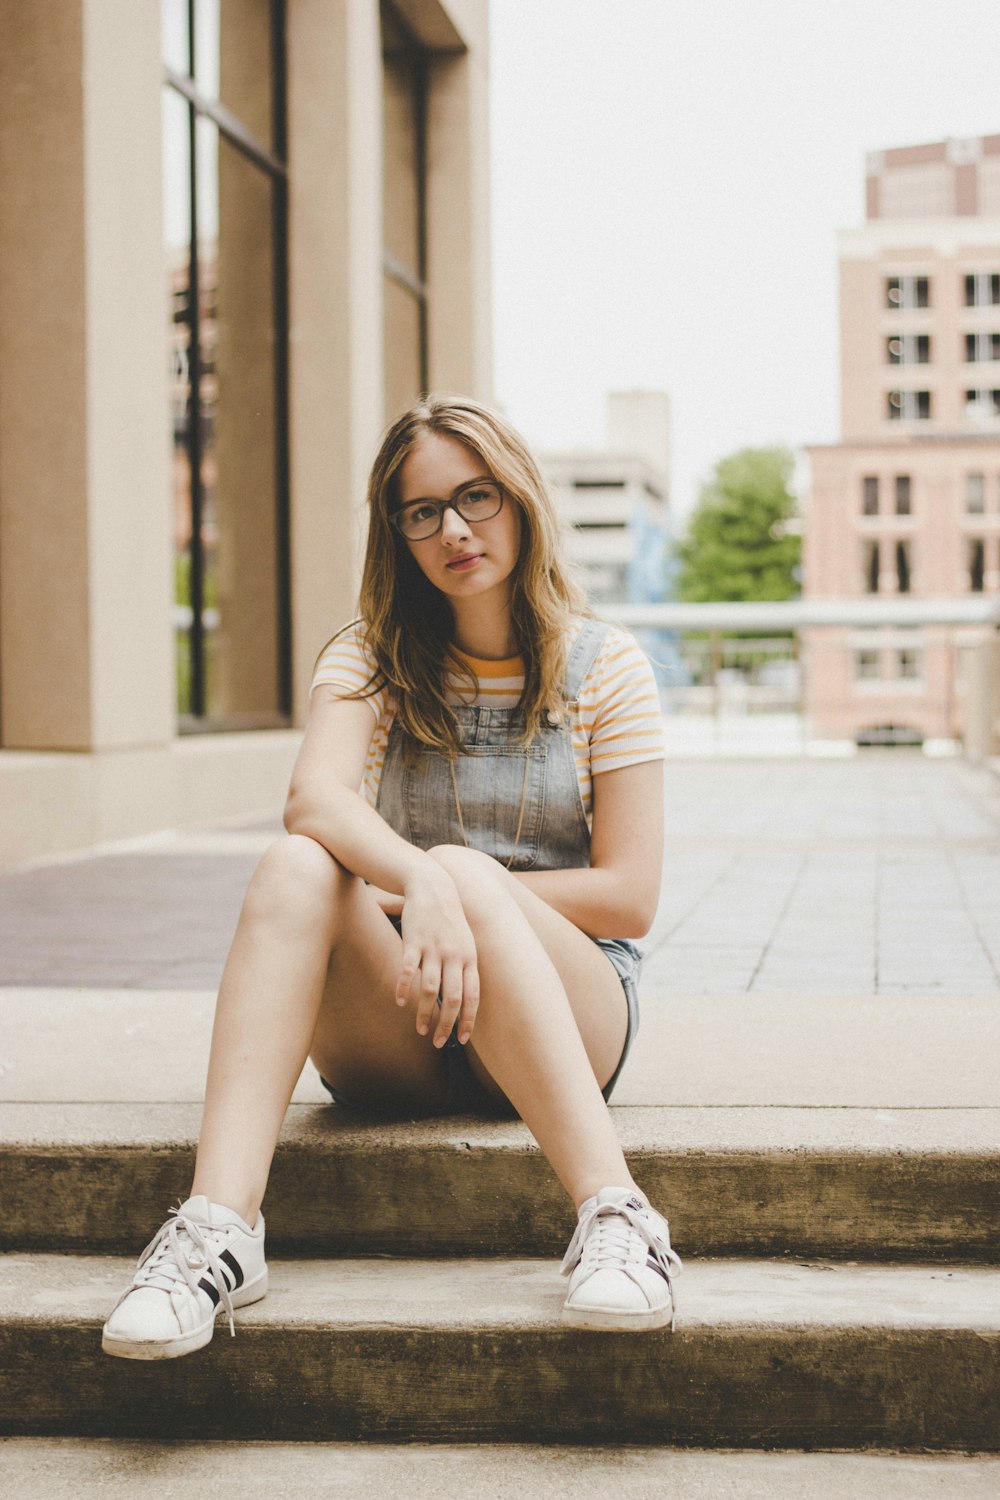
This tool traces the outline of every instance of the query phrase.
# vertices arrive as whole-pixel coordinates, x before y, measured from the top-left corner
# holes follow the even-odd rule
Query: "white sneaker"
[[[562,1273],[571,1277],[561,1322],[577,1328],[637,1331],[674,1325],[673,1275],[683,1269],[680,1259],[670,1247],[668,1223],[634,1190],[608,1187],[580,1206],[578,1224],[563,1261]]]
[[[264,1258],[264,1219],[259,1213],[253,1230],[233,1212],[200,1196],[191,1198],[174,1211],[141,1254],[133,1281],[119,1299],[103,1329],[102,1349],[110,1355],[147,1361],[174,1358],[200,1349],[211,1340],[220,1301],[229,1318],[230,1330],[234,1336],[233,1309],[260,1300],[267,1292],[267,1270]]]

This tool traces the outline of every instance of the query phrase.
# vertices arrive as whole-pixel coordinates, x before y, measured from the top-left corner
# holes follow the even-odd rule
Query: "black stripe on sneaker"
[[[663,1278],[669,1282],[670,1278],[661,1265],[651,1254],[647,1256],[647,1267],[659,1273]]]
[[[215,1284],[207,1277],[203,1277],[198,1284],[199,1288],[206,1292],[212,1302],[213,1306],[217,1306],[221,1300],[219,1291]]]
[[[233,1255],[231,1251],[225,1250],[220,1254],[219,1259],[227,1265],[235,1276],[235,1280],[230,1290],[237,1290],[243,1283],[245,1278],[241,1266]]]

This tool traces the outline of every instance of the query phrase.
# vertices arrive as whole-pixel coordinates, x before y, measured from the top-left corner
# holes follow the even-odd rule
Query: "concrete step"
[[[677,1333],[595,1334],[563,1329],[558,1321],[564,1286],[554,1261],[273,1261],[269,1297],[239,1313],[235,1340],[220,1326],[210,1348],[181,1362],[143,1363],[110,1359],[100,1353],[98,1328],[131,1269],[127,1260],[31,1254],[0,1256],[0,1431],[5,1435],[143,1436],[224,1439],[623,1443],[733,1447],[876,1448],[1000,1451],[1000,1271],[974,1266],[934,1267],[732,1261],[690,1262],[681,1280]]]
[[[15,1439],[0,1439],[0,1465],[7,1500],[131,1500],[150,1493],[165,1496],[236,1494],[243,1500],[274,1500],[275,1495],[316,1496],[318,1500],[357,1500],[358,1496],[405,1494],[409,1500],[522,1500],[525,1496],[579,1500],[650,1500],[654,1496],[679,1496],[686,1500],[925,1500],[993,1500],[1000,1491],[1000,1457],[941,1454],[742,1452],[629,1448],[504,1445],[425,1445],[160,1442],[116,1439]]]
[[[676,1245],[687,1255],[820,1256],[849,1259],[997,1261],[1000,1212],[1000,1109],[975,1109],[617,1108],[614,1119],[638,1180],[669,1216]],[[465,1119],[362,1123],[333,1108],[293,1105],[279,1146],[265,1204],[270,1246],[279,1254],[561,1255],[574,1222],[567,1200],[523,1125]],[[0,1104],[0,1248],[137,1252],[188,1189],[200,1110],[192,1104]]]

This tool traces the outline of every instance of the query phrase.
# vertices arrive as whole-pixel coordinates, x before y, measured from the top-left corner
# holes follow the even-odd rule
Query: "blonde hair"
[[[503,488],[506,503],[517,503],[521,513],[521,539],[512,581],[511,619],[513,638],[525,664],[525,681],[519,704],[525,742],[537,731],[543,714],[564,712],[563,685],[568,627],[574,616],[591,614],[584,595],[559,556],[559,526],[545,483],[524,441],[502,416],[464,396],[433,394],[423,398],[388,427],[373,464],[368,487],[369,528],[359,604],[367,650],[375,662],[375,673],[363,693],[389,687],[397,720],[412,750],[420,744],[454,755],[462,750],[457,721],[447,699],[447,677],[465,674],[475,691],[474,673],[450,649],[454,620],[448,599],[428,581],[388,517],[398,503],[398,470],[425,431],[456,438],[473,451]]]

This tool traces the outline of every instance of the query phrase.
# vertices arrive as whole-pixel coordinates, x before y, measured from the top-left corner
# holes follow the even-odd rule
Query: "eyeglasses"
[[[445,510],[451,508],[466,521],[473,523],[490,519],[501,510],[505,491],[498,482],[477,480],[458,488],[448,500],[421,499],[407,503],[391,514],[389,519],[404,538],[411,541],[427,539],[435,535],[441,529]]]

